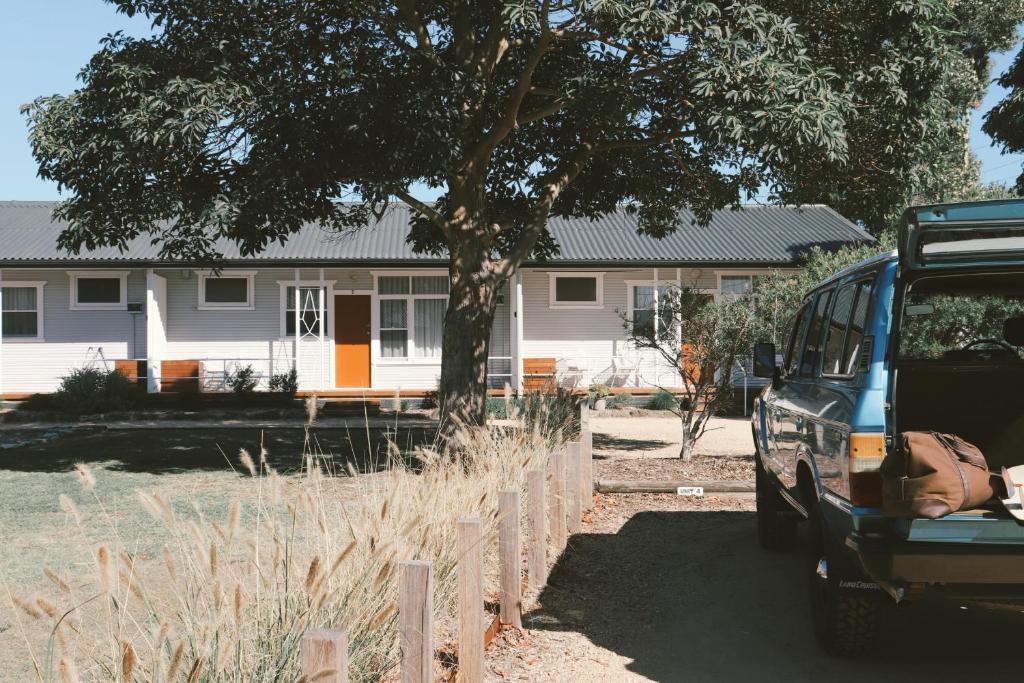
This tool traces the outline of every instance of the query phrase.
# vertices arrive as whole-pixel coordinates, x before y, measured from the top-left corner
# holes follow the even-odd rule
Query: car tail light
[[[852,433],[850,437],[849,469],[850,499],[853,505],[859,507],[876,507],[881,505],[882,484],[879,469],[885,456],[885,438],[883,433]]]

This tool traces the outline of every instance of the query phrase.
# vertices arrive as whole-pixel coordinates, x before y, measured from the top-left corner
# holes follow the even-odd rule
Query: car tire
[[[794,510],[773,485],[758,458],[756,459],[755,476],[756,504],[758,535],[760,544],[764,549],[777,552],[793,550],[797,544],[797,524],[799,520]]]
[[[876,643],[882,605],[877,595],[869,591],[867,595],[859,595],[853,590],[840,588],[845,579],[856,582],[865,580],[848,569],[834,539],[830,537],[819,509],[815,506],[810,511],[808,534],[808,567],[811,609],[817,640],[822,647],[830,656],[853,657],[872,651]]]

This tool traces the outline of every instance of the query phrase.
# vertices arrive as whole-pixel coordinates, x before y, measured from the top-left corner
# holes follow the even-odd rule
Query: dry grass
[[[548,450],[561,440],[561,428],[545,434],[537,428],[524,430],[464,429],[443,457],[429,449],[421,451],[417,473],[405,467],[396,447],[384,472],[359,477],[359,495],[352,495],[350,473],[328,472],[316,453],[308,454],[301,476],[285,481],[267,462],[264,454],[239,456],[239,486],[256,487],[254,504],[231,503],[226,514],[213,519],[204,511],[224,502],[191,498],[187,507],[173,506],[158,492],[138,491],[139,507],[164,525],[169,539],[156,558],[134,553],[138,540],[120,537],[116,520],[103,505],[103,481],[82,465],[78,470],[81,485],[96,499],[98,513],[84,517],[66,495],[60,503],[95,558],[92,568],[73,576],[45,570],[54,588],[48,595],[8,595],[21,620],[49,620],[53,627],[48,643],[28,643],[35,671],[41,680],[174,681],[297,680],[298,643],[307,628],[344,628],[350,635],[350,677],[355,681],[376,681],[394,672],[397,662],[397,571],[400,560],[432,560],[435,573],[435,610],[442,629],[453,617],[455,581],[455,523],[462,516],[483,516],[490,538],[496,531],[497,492],[522,487],[527,469],[545,466]],[[108,530],[108,540],[95,544],[96,528]]]

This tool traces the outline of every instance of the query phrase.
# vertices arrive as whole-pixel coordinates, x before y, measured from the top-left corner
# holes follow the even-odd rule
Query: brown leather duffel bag
[[[880,467],[883,483],[883,513],[890,517],[920,517],[934,519],[956,511],[972,509],[982,505],[996,494],[996,486],[984,456],[977,447],[955,435],[932,432],[911,431],[900,434],[902,447],[887,455]]]

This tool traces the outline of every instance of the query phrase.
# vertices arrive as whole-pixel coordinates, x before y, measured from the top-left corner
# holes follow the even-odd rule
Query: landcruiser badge
[[[684,496],[703,497],[704,493],[703,487],[699,486],[683,486],[677,488],[677,495]]]

